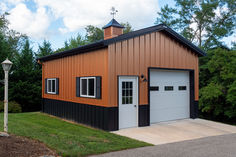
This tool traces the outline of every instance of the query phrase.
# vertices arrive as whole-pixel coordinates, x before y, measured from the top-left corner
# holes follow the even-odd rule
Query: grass
[[[9,129],[9,133],[14,134],[19,136],[23,136],[38,140],[44,143],[49,147],[57,151],[58,154],[64,156],[87,156],[87,155],[104,153],[112,151],[116,151],[125,149],[141,147],[146,146],[150,146],[151,144],[135,140],[104,131],[87,127],[82,125],[69,123],[61,120],[57,118],[51,117],[45,114],[37,112],[27,113],[9,114],[9,124],[8,122]],[[3,131],[3,115],[1,112],[0,117],[0,131]]]

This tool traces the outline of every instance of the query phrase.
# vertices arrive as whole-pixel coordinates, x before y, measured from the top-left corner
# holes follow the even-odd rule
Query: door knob
[[[135,104],[134,107],[137,107]]]

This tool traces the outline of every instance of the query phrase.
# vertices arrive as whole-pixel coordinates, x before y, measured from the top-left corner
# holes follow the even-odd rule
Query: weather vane
[[[111,10],[111,14],[113,17],[114,20],[114,17],[118,11],[118,10],[115,9],[115,7],[112,7]]]

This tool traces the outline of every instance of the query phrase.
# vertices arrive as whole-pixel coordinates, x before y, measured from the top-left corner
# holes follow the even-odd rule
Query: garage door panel
[[[150,122],[153,123],[164,121],[174,120],[178,119],[189,118],[190,109],[189,98],[189,72],[185,71],[180,71],[160,70],[151,70],[150,75],[150,86],[158,86],[160,90],[156,91],[150,91]]]
[[[150,122],[152,123],[167,121],[175,120],[179,119],[183,119],[189,116],[187,115],[186,114],[187,111],[183,108],[179,108],[175,110],[164,109],[158,114],[157,115],[155,111],[153,113],[151,112],[150,114],[156,114],[155,118],[156,119],[154,119]]]

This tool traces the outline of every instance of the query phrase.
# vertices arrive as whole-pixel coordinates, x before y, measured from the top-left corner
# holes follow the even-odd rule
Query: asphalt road
[[[236,157],[236,134],[228,134],[226,135],[215,136],[198,139],[180,142],[173,143],[154,146],[127,150],[115,152],[108,153],[96,156],[97,157]]]

